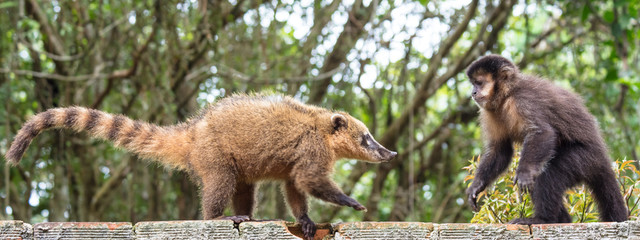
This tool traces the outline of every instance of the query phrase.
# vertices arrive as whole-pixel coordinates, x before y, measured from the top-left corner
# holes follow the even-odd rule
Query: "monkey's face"
[[[397,154],[396,152],[388,150],[377,142],[371,135],[366,126],[360,121],[346,114],[333,114],[331,117],[331,122],[333,129],[329,140],[336,155],[340,158],[351,158],[376,163],[389,161],[394,158]]]
[[[474,74],[470,80],[473,86],[472,93],[472,97],[479,107],[486,108],[487,103],[492,97],[494,93],[494,86],[495,82],[492,78],[491,74],[485,73],[487,74]]]

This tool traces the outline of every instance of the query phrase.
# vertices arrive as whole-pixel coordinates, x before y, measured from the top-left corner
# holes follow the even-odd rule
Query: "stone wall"
[[[215,220],[211,221],[176,221],[140,222],[134,225],[127,222],[54,222],[30,224],[19,221],[0,221],[0,239],[187,239],[298,239],[303,234],[297,224],[281,221],[258,221],[246,222],[236,225],[231,221],[225,220]],[[463,224],[459,223],[443,224],[416,222],[359,222],[324,224],[319,224],[316,239],[506,239],[510,240],[523,239],[640,239],[640,222],[630,221],[621,223],[550,224],[529,226],[505,224]]]

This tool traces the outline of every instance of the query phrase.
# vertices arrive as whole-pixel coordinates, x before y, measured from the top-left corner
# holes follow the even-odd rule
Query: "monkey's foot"
[[[249,216],[245,215],[239,215],[235,216],[229,216],[217,218],[220,220],[231,220],[236,224],[238,224],[242,222],[249,221],[252,219]]]
[[[301,229],[304,235],[305,239],[309,240],[313,240],[315,235],[316,230],[316,226],[314,222],[306,215],[308,214],[305,214],[299,218],[298,217],[298,221],[301,225]]]
[[[513,224],[527,225],[538,224],[543,224],[547,223],[546,221],[536,218],[517,218],[512,220],[508,223]]]

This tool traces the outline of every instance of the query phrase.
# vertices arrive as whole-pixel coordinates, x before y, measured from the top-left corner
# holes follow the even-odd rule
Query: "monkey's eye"
[[[481,81],[477,81],[474,83],[478,86],[482,86],[483,84],[483,82]]]

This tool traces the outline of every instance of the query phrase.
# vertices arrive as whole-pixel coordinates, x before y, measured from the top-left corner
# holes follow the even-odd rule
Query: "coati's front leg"
[[[357,210],[366,210],[366,208],[355,200],[343,193],[332,180],[328,178],[329,174],[329,170],[327,166],[323,166],[321,162],[317,161],[312,164],[296,166],[293,171],[294,182],[297,188],[302,190],[310,194],[315,197],[328,202],[334,203],[339,205],[351,207]]]
[[[235,190],[237,184],[235,175],[233,170],[220,167],[215,169],[208,169],[208,174],[201,176],[203,186],[202,187],[202,208],[204,220],[219,219],[231,220],[237,223],[250,220],[249,216],[245,215],[223,217],[223,212]]]
[[[304,235],[306,239],[313,239],[316,231],[316,226],[314,222],[307,216],[308,211],[308,207],[307,202],[306,195],[298,190],[295,186],[294,182],[288,180],[284,185],[284,191],[286,194],[287,201],[291,210],[293,216],[295,217],[297,222],[301,224],[301,228]]]

